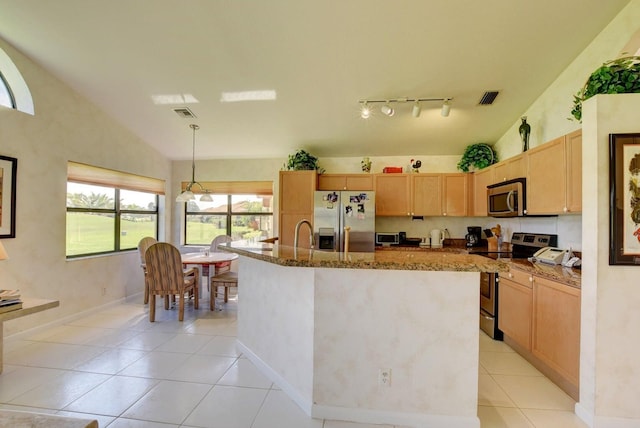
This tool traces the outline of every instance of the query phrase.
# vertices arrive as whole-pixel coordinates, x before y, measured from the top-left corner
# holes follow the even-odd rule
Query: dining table
[[[231,262],[239,257],[238,254],[223,252],[205,252],[195,252],[185,253],[181,255],[183,266],[192,265],[199,265],[201,268],[201,275],[206,278],[207,283],[210,287],[211,274],[212,276],[211,267],[213,267],[213,275],[218,274],[221,269],[230,267]],[[199,288],[199,297],[202,297],[202,285]]]

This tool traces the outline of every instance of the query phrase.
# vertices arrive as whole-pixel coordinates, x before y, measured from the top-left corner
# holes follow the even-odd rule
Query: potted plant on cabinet
[[[581,121],[582,113],[582,102],[598,94],[640,93],[640,56],[625,56],[606,62],[591,74],[582,88],[574,96],[573,108],[570,113],[576,120]]]
[[[321,173],[324,171],[318,164],[318,158],[312,155],[306,151],[301,149],[294,154],[288,156],[288,160],[284,167],[287,170],[316,170]]]
[[[483,169],[497,162],[497,157],[492,147],[485,143],[475,143],[477,144],[472,144],[466,147],[461,159],[457,165],[458,169],[464,172],[469,172],[471,168],[476,169]]]

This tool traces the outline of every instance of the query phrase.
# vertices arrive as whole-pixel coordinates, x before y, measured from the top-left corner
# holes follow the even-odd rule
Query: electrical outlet
[[[390,387],[391,385],[391,374],[392,372],[390,368],[381,368],[380,370],[379,368],[378,379],[378,385],[381,387]]]

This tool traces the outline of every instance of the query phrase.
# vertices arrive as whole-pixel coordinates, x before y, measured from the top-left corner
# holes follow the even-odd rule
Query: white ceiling
[[[630,0],[256,0],[0,0],[0,36],[79,92],[171,159],[191,159],[191,122],[200,125],[196,141],[196,158],[260,158],[283,157],[301,147],[319,156],[459,155],[469,143],[496,141],[556,77]],[[440,117],[440,102],[425,103],[420,119],[411,117],[411,105],[397,105],[397,114],[390,118],[378,113],[369,120],[360,119],[358,100],[399,98],[453,97],[450,117]],[[198,119],[181,119],[172,109],[186,104],[155,105],[150,96],[160,94],[192,94],[200,102],[188,105]],[[276,89],[277,101],[220,103],[221,91]],[[477,105],[486,90],[500,90],[500,94],[492,106]],[[567,118],[571,108],[571,100],[567,100]]]

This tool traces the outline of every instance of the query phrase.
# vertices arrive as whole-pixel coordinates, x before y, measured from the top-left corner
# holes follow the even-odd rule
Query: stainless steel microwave
[[[379,232],[375,234],[375,243],[378,245],[386,246],[399,244],[400,239],[399,238],[399,233]]]
[[[527,215],[526,206],[526,178],[517,178],[487,186],[487,196],[488,200],[487,205],[488,215],[494,217],[517,217]]]

